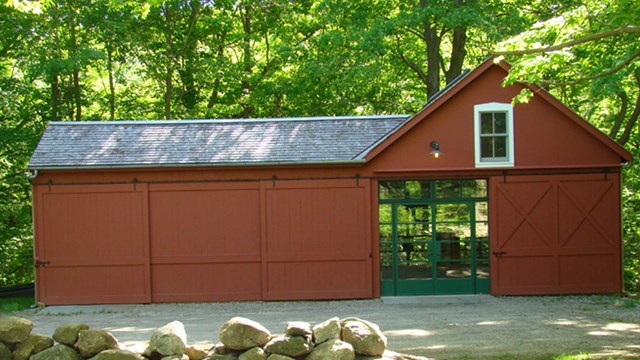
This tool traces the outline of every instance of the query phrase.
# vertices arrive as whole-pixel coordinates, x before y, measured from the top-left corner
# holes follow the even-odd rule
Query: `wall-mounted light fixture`
[[[431,141],[430,145],[433,150],[430,153],[431,156],[437,159],[438,158],[442,155],[443,155],[443,153],[439,148],[439,143],[436,141]]]

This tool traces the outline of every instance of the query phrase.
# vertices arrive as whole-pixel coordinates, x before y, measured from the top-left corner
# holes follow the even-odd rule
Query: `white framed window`
[[[499,103],[487,103],[474,106],[474,121],[475,161],[476,167],[510,167],[514,166],[513,106],[511,104]]]

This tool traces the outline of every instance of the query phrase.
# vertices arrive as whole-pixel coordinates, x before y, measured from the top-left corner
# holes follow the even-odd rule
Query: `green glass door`
[[[489,273],[488,224],[486,194],[486,180],[458,180],[456,181],[406,181],[380,182],[379,228],[380,242],[381,294],[387,296],[440,294],[464,294],[485,293],[489,292]]]

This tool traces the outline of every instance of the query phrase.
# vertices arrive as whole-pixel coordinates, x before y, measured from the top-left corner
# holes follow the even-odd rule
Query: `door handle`
[[[502,251],[497,251],[499,252],[494,251],[493,254],[494,256],[499,257],[500,257],[506,254],[506,252]]]

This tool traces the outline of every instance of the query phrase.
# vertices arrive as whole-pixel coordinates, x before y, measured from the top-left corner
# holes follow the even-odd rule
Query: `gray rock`
[[[186,352],[187,335],[183,324],[179,321],[174,321],[154,331],[151,337],[147,350],[145,350],[145,354],[157,353],[164,357],[172,355],[182,356]]]
[[[66,345],[62,344],[58,344],[41,352],[30,357],[30,360],[81,360],[82,358],[74,349]]]
[[[17,345],[13,352],[13,360],[28,360],[30,356],[46,350],[54,345],[53,339],[50,338],[44,335],[36,334],[30,334],[26,340],[22,342]]]
[[[207,355],[208,354],[204,351],[191,346],[192,347],[187,347],[185,350],[185,355],[187,355],[190,360],[202,360],[206,359]]]
[[[223,344],[222,343],[218,343],[214,345],[210,350],[211,353],[216,354],[223,355],[228,354],[234,352]]]
[[[285,335],[283,336],[279,336],[272,339],[264,346],[264,349],[267,353],[284,355],[292,357],[299,357],[310,353],[313,349],[313,345],[309,338],[298,336],[289,336]]]
[[[162,357],[161,358],[160,360],[190,360],[188,356],[185,354],[181,354],[183,355],[170,355]]]
[[[354,348],[356,354],[370,356],[379,356],[383,355],[386,349],[387,342],[386,338],[377,325],[361,319],[352,317],[353,318],[346,318],[341,321],[342,330],[341,335],[342,340],[351,344]]]
[[[227,354],[213,354],[206,360],[234,360],[238,359],[238,355],[233,353],[229,353]]]
[[[78,339],[78,333],[82,330],[87,330],[90,328],[89,325],[81,323],[67,323],[61,325],[56,328],[52,337],[56,342],[70,346],[74,346]]]
[[[21,318],[10,316],[2,316],[0,319],[0,341],[10,344],[14,344],[22,342],[27,339],[33,328],[33,323],[29,320]]]
[[[219,333],[220,341],[227,347],[234,350],[246,350],[258,346],[262,346],[267,343],[271,334],[266,328],[257,322],[241,317],[234,317],[221,326]]]
[[[341,333],[341,329],[340,320],[338,317],[334,317],[316,325],[313,328],[314,343],[319,344],[328,340],[335,339],[340,339]]]
[[[287,322],[285,329],[285,335],[294,336],[299,336],[312,337],[312,329],[310,324],[306,322],[300,321],[296,321],[292,322]]]
[[[143,360],[145,358],[138,354],[129,351],[123,350],[118,350],[112,349],[110,350],[106,350],[99,353],[93,357],[88,360]]]
[[[238,358],[240,360],[264,360],[268,357],[266,353],[262,348],[258,347],[254,347],[242,353]]]
[[[312,352],[307,356],[306,360],[355,360],[355,354],[353,346],[350,344],[337,339],[333,339],[324,342],[316,346]]]
[[[88,358],[92,357],[104,350],[117,350],[119,347],[117,341],[113,335],[103,330],[93,329],[86,330],[81,330],[78,334],[78,340],[75,346],[76,348],[83,357]]]
[[[293,358],[288,356],[277,354],[272,354],[266,359],[269,360],[296,360]]]
[[[0,359],[11,359],[12,356],[12,352],[11,351],[4,343],[0,342]]]

